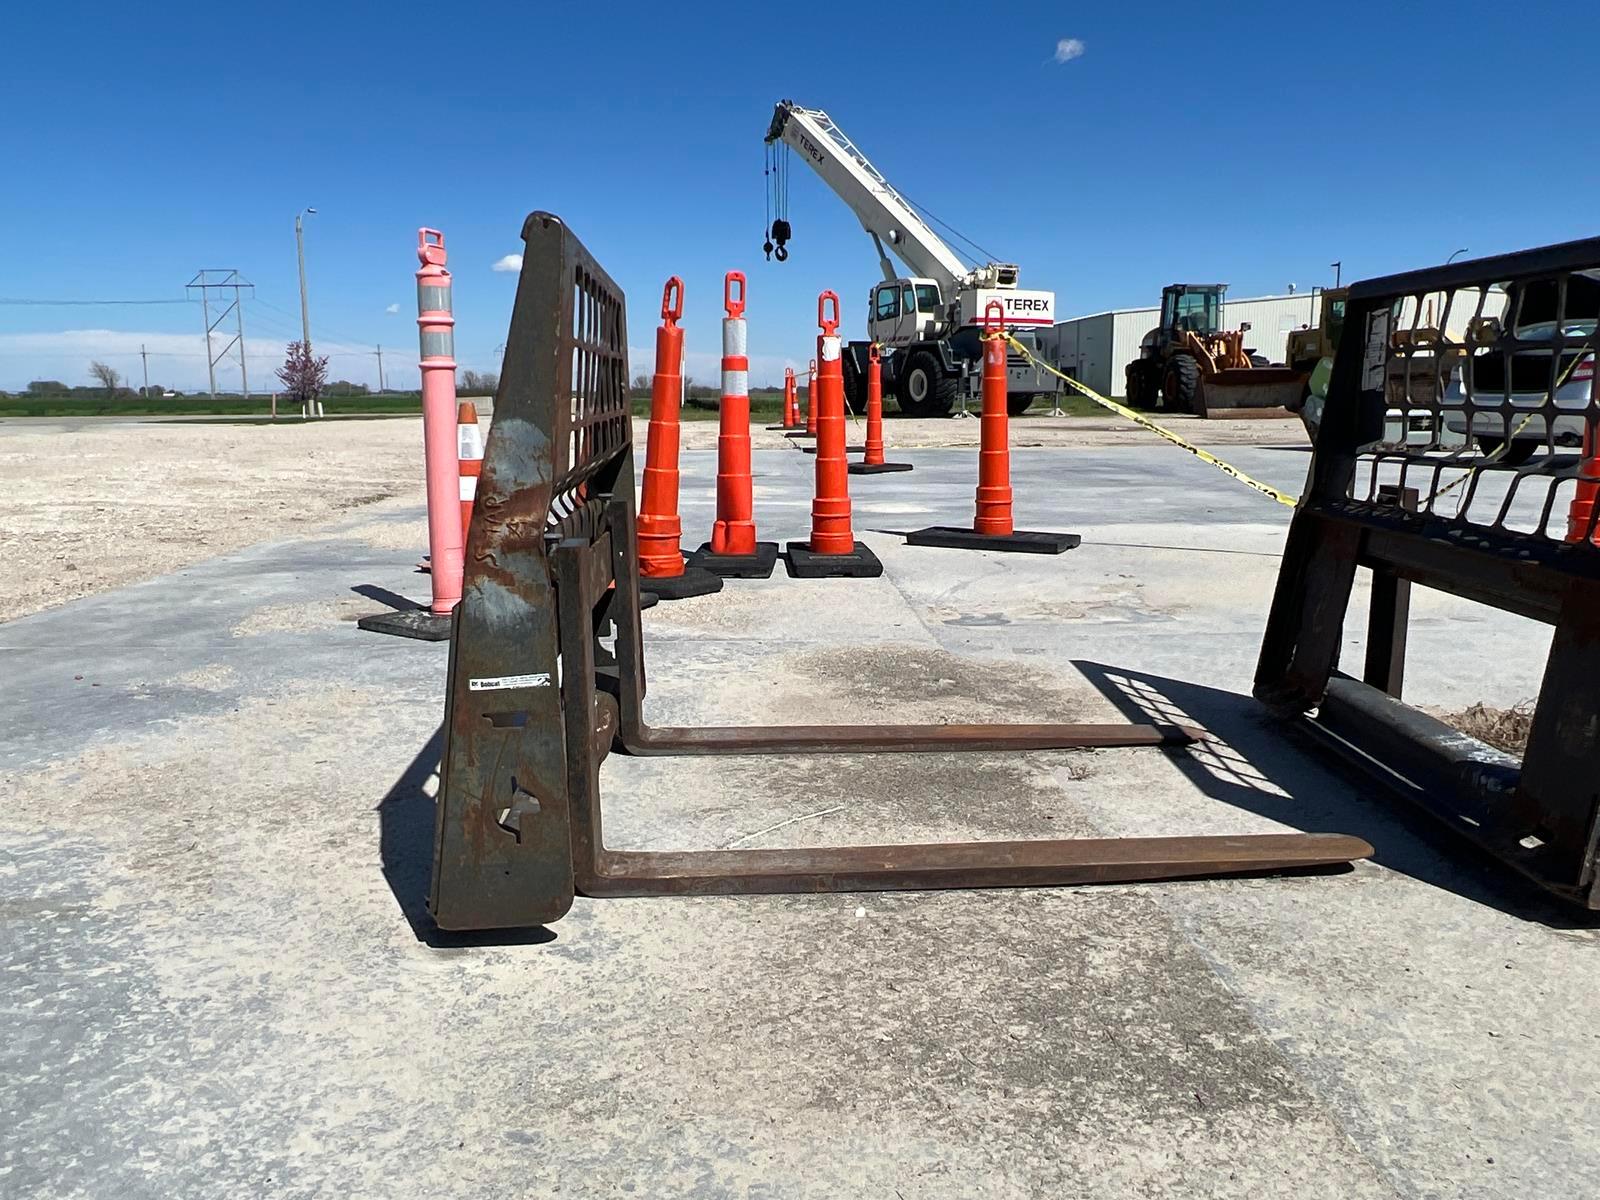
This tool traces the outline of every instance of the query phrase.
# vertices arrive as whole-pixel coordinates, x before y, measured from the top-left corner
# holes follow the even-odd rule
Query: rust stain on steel
[[[1206,737],[1203,730],[1174,725],[797,726],[652,729],[644,720],[645,677],[640,617],[625,311],[621,293],[557,217],[536,212],[523,227],[527,249],[468,542],[468,568],[453,639],[430,907],[441,928],[464,930],[526,926],[560,919],[577,895],[661,895],[1026,886],[1162,879],[1326,866],[1370,854],[1366,842],[1336,834],[1071,840],[624,854],[605,849],[598,770],[609,751],[656,755],[882,752],[1018,751],[1107,746],[1181,747]],[[615,665],[598,638],[615,628]]]

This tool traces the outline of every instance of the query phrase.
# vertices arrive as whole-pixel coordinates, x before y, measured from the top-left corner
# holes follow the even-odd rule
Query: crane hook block
[[[787,220],[777,219],[771,224],[769,248],[780,262],[785,261],[788,256],[786,244],[792,235],[791,225]]]

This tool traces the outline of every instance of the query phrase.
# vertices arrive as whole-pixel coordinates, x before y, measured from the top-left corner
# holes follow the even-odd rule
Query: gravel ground
[[[0,426],[0,484],[8,498],[0,542],[14,584],[0,595],[0,620],[8,620],[105,590],[168,573],[201,560],[324,523],[355,508],[388,500],[415,505],[423,499],[420,421],[403,419],[309,423],[241,424],[10,421]]]
[[[353,421],[218,423],[154,420],[14,420],[0,424],[0,486],[10,498],[0,534],[0,551],[12,568],[13,586],[0,596],[0,622],[165,573],[223,553],[326,523],[358,506],[415,505],[424,499],[419,418]],[[1016,447],[1092,448],[1156,442],[1152,435],[1118,419],[1052,418],[1040,414],[1016,421],[1011,440]],[[1302,445],[1304,436],[1295,418],[1199,422],[1193,418],[1162,418],[1187,436],[1216,445]],[[887,448],[977,447],[978,420],[910,420],[891,417],[884,424]],[[715,449],[718,427],[714,420],[683,422],[683,449]],[[751,432],[755,447],[801,447],[762,425]],[[864,422],[853,422],[846,432],[850,445],[861,444]],[[645,444],[645,421],[636,421],[636,442]],[[425,535],[419,525],[414,541],[420,553]],[[484,405],[479,410],[486,431],[490,414]]]

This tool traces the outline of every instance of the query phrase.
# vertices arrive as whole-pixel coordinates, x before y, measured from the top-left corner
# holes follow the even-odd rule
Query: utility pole
[[[148,368],[148,362],[145,344],[141,344],[140,354],[143,367],[143,394],[147,401],[149,397]]]
[[[307,207],[295,215],[295,227],[299,280],[300,302],[302,316],[303,350],[306,357],[310,358],[312,345],[309,327],[308,305],[303,242],[303,215],[314,214],[318,211],[313,207]],[[314,410],[316,406],[314,402],[308,406],[308,415],[315,416]]]
[[[242,300],[247,289],[253,297],[253,285],[243,279],[237,269],[201,269],[185,288],[192,294],[198,292],[201,301],[208,368],[210,394],[214,399],[217,393],[215,367],[236,349],[243,395],[248,398],[249,394],[244,333]],[[231,312],[236,316],[236,335],[217,350],[213,334]],[[212,292],[220,292],[217,301],[222,307],[215,321],[211,317]],[[231,291],[232,297],[223,303],[226,293]]]
[[[376,353],[378,373],[378,390],[381,395],[385,390],[383,370],[383,357],[381,343],[376,348]]]

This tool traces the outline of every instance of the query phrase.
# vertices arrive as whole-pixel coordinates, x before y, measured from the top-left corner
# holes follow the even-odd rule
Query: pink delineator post
[[[416,272],[426,480],[433,613],[449,614],[461,599],[464,567],[464,538],[460,511],[457,445],[457,417],[451,286],[444,235],[439,231],[422,227],[418,233],[417,253],[422,267]]]

